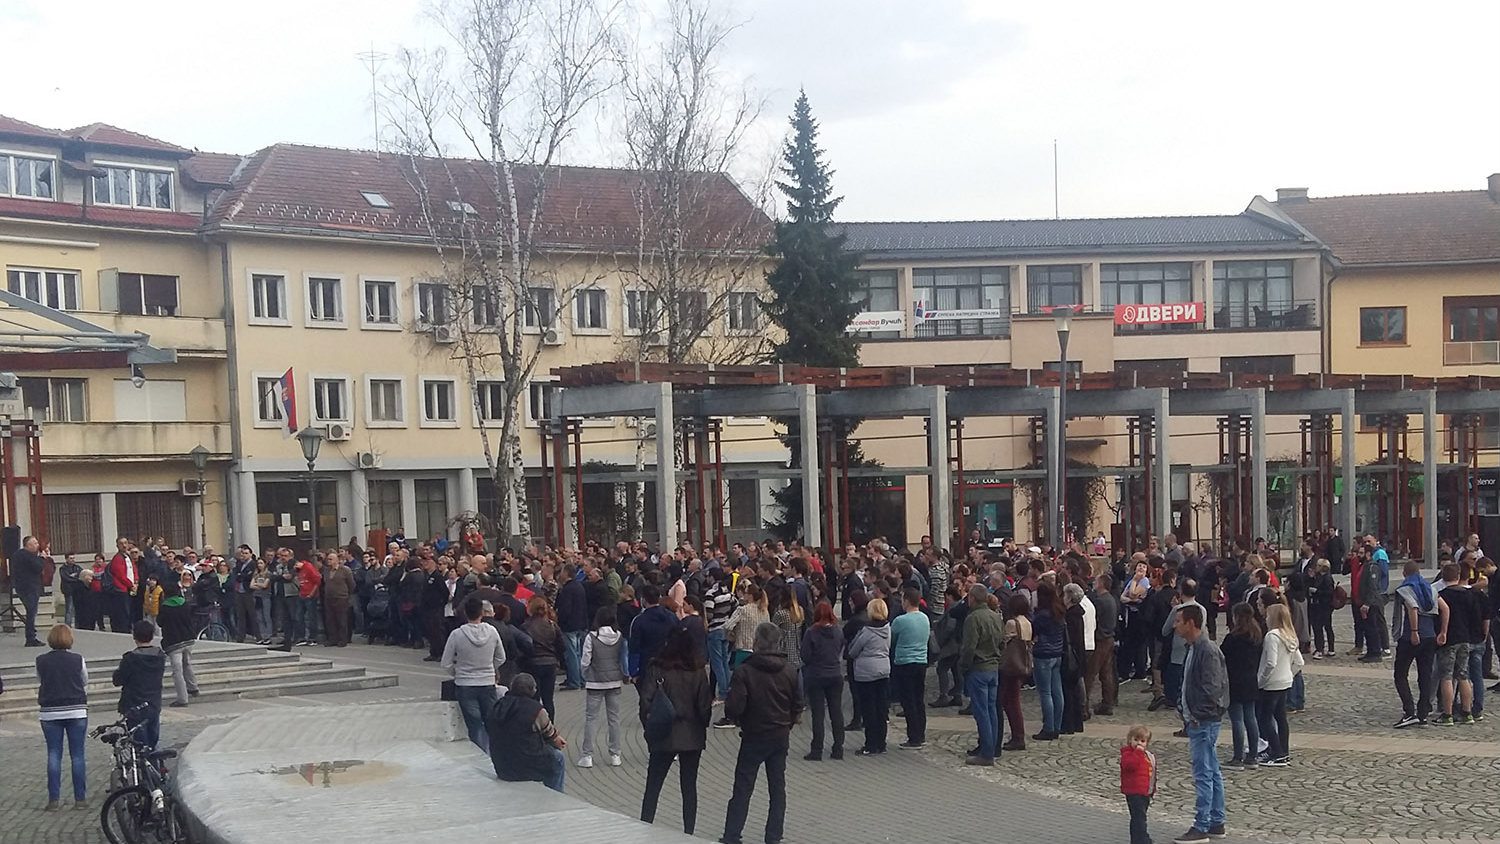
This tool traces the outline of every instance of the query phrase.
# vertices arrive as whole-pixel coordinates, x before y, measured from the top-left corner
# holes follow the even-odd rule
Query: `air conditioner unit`
[[[544,346],[558,346],[562,344],[563,340],[559,331],[554,328],[547,328],[542,330],[541,335],[541,341]]]
[[[433,341],[438,344],[452,344],[457,342],[458,338],[458,330],[455,326],[446,324],[432,326],[432,333]]]
[[[345,423],[330,423],[325,430],[325,438],[329,441],[341,442],[350,440],[352,435],[352,430],[350,425]]]
[[[381,455],[373,452],[363,452],[357,452],[356,459],[358,467],[363,470],[378,469],[382,466],[382,460]]]
[[[189,497],[197,497],[203,495],[206,482],[195,478],[193,479],[184,479],[179,481],[179,490],[181,495]]]

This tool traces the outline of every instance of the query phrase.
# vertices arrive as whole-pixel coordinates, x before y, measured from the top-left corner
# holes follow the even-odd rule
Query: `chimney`
[[[1299,203],[1308,201],[1308,188],[1304,187],[1297,187],[1293,188],[1277,188],[1277,203]]]
[[[1495,173],[1488,176],[1488,193],[1491,199],[1496,202],[1500,202],[1500,173]]]

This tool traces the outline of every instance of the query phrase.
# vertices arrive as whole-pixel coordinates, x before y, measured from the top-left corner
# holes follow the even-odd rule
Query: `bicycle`
[[[164,762],[177,756],[176,750],[150,750],[140,744],[135,735],[143,723],[139,717],[149,706],[142,702],[127,712],[115,723],[95,728],[89,735],[111,746],[114,766],[110,776],[110,791],[100,810],[100,825],[109,844],[192,844],[182,810],[175,800],[173,783]]]
[[[229,642],[231,638],[228,628],[222,623],[220,609],[216,606],[211,608],[205,613],[194,611],[194,624],[202,623],[202,627],[195,639],[200,641]]]

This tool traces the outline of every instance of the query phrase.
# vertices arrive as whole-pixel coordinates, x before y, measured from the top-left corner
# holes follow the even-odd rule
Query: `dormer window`
[[[387,198],[378,192],[370,191],[360,191],[361,195],[368,204],[374,208],[389,209],[392,205]]]
[[[55,195],[54,180],[55,164],[53,159],[29,157],[17,154],[0,153],[0,195],[40,199],[53,199]]]
[[[99,205],[165,210],[173,209],[173,173],[169,170],[150,169],[120,165],[101,165],[97,167],[93,178],[94,202]]]
[[[470,203],[453,200],[449,200],[446,204],[450,211],[467,215],[471,215],[478,214],[476,210]]]

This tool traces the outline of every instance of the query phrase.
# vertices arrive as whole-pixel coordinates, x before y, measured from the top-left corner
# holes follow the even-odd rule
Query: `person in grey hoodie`
[[[481,749],[489,752],[489,743],[485,722],[489,710],[500,697],[496,674],[506,661],[506,653],[498,632],[483,620],[483,599],[471,595],[464,603],[464,613],[467,623],[451,632],[445,644],[440,663],[454,681],[456,698],[470,739]]]
[[[829,759],[842,760],[845,730],[842,715],[844,638],[830,602],[825,598],[814,608],[812,624],[803,634],[800,644],[804,687],[812,713],[812,736],[810,752],[803,758],[808,761],[821,761],[824,743],[825,717],[832,717],[833,741]]]
[[[887,718],[889,705],[889,681],[891,670],[890,646],[891,640],[888,622],[888,609],[883,599],[875,598],[868,603],[869,624],[860,630],[849,644],[847,656],[850,661],[864,728],[864,745],[858,752],[861,757],[886,753]]]
[[[609,760],[611,766],[618,767],[623,763],[621,755],[621,719],[620,704],[624,675],[624,636],[615,629],[616,611],[611,605],[598,608],[594,618],[594,630],[586,635],[581,646],[580,669],[586,691],[586,722],[580,757],[576,763],[579,768],[593,768],[592,753],[601,704],[606,711]]]

